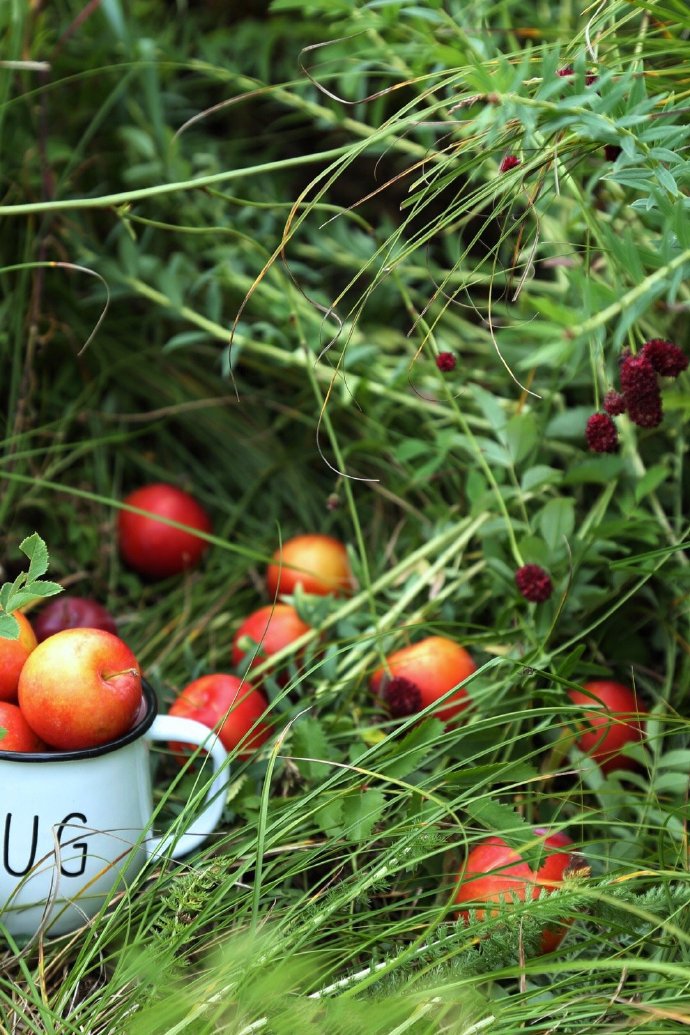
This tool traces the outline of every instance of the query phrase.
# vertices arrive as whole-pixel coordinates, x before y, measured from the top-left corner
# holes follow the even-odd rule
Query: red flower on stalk
[[[604,398],[604,410],[611,416],[615,416],[620,415],[626,411],[626,401],[625,396],[621,393],[612,389],[607,392]]]
[[[455,369],[457,361],[455,356],[451,352],[445,351],[438,354],[435,361],[438,369],[442,372],[449,372]]]
[[[617,430],[610,416],[606,413],[595,413],[588,419],[585,431],[585,436],[589,447],[592,451],[601,453],[617,451],[619,443]]]
[[[515,572],[515,579],[518,590],[526,600],[535,603],[540,603],[545,601],[552,595],[553,585],[550,575],[540,566],[535,564],[525,564]]]
[[[521,165],[521,160],[515,155],[510,154],[505,156],[502,160],[499,166],[499,172],[504,173],[520,165]]]
[[[651,339],[644,344],[640,354],[660,376],[675,378],[688,367],[688,358],[679,347],[673,342],[661,339]]]

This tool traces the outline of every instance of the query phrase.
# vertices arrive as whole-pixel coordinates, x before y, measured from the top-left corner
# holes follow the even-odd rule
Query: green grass
[[[20,541],[37,530],[51,549],[50,577],[109,606],[165,707],[198,674],[231,670],[230,642],[245,614],[267,602],[263,571],[279,540],[302,531],[328,532],[348,542],[359,589],[349,601],[300,602],[323,634],[285,688],[267,681],[279,737],[249,763],[234,759],[223,827],[193,858],[147,869],[85,929],[62,939],[0,949],[0,1032],[39,1033],[459,1032],[672,1032],[688,1024],[688,923],[688,491],[684,476],[689,375],[664,385],[664,422],[648,431],[620,418],[621,450],[605,457],[587,452],[583,426],[617,378],[618,356],[651,337],[671,337],[688,352],[690,233],[687,227],[687,6],[679,0],[616,0],[606,5],[479,0],[384,4],[302,0],[230,19],[222,5],[64,1],[37,9],[15,0],[0,9],[3,59],[0,63],[2,436],[0,518],[4,578],[21,569]],[[535,825],[567,830],[593,871],[552,895],[464,925],[454,920],[451,896],[468,847],[494,831],[522,846]],[[115,533],[118,503],[129,490],[152,480],[170,480],[193,492],[214,516],[214,543],[200,567],[178,579],[148,584],[120,564]],[[480,667],[467,686],[473,706],[453,729],[435,720],[392,722],[377,709],[367,682],[386,653],[427,634],[449,635],[470,650]],[[568,687],[607,673],[637,687],[652,713],[636,773],[606,776],[574,750]],[[204,784],[157,750],[157,820],[183,828],[198,811]],[[513,572],[525,561],[544,565],[556,585],[548,603],[529,606],[516,592]],[[559,950],[535,956],[542,926],[575,917]],[[456,371],[441,375],[433,359],[440,350],[456,354]],[[522,159],[510,174],[497,171],[508,152]],[[602,150],[614,142],[624,150],[614,165]]]

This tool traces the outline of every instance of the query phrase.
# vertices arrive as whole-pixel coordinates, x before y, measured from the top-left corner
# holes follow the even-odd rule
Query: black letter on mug
[[[39,816],[34,815],[33,820],[32,836],[29,861],[23,870],[19,870],[13,869],[9,861],[9,850],[12,815],[11,813],[7,813],[5,821],[3,857],[3,861],[4,869],[10,874],[17,877],[21,877],[27,874],[34,864],[37,849]]]
[[[74,877],[80,876],[84,873],[86,866],[87,850],[87,846],[86,842],[76,842],[68,841],[67,843],[71,849],[81,849],[81,858],[78,863],[79,867],[77,870],[67,870],[61,861],[60,871],[63,876]],[[87,820],[85,815],[76,812],[69,814],[63,819],[58,828],[57,835],[58,846],[62,847],[62,837],[65,827],[69,825],[71,820],[77,819],[85,824]]]

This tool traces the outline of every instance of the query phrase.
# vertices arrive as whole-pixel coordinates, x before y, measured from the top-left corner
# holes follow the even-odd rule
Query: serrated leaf
[[[500,836],[512,847],[520,853],[523,858],[532,868],[536,868],[543,855],[543,846],[538,840],[531,826],[527,823],[509,806],[490,798],[484,798],[463,804],[464,810],[470,818],[486,829],[488,833]]]
[[[338,837],[342,835],[343,831],[342,823],[343,809],[343,800],[331,798],[319,803],[314,814],[314,820],[319,829],[330,837]]]
[[[34,589],[30,590],[23,589],[12,593],[9,599],[9,611],[13,612],[22,608],[31,602],[36,598],[37,594]]]
[[[329,760],[334,757],[334,750],[319,721],[315,718],[302,716],[299,721],[294,724],[292,731],[292,749],[297,767],[302,775],[311,780],[317,780],[325,778],[328,774],[328,766],[318,762],[314,762],[303,760],[308,758]]]
[[[23,540],[19,548],[30,560],[29,569],[27,575],[27,581],[31,582],[39,579],[48,571],[49,559],[48,548],[37,532],[35,532]]]
[[[12,614],[2,612],[0,615],[0,637],[7,639],[14,640],[18,639],[20,630],[19,624]]]
[[[395,742],[389,759],[381,761],[378,766],[379,770],[388,776],[397,779],[403,779],[420,767],[431,754],[438,751],[439,742],[443,735],[445,728],[444,723],[436,718],[428,718],[412,729],[402,740]]]
[[[368,839],[371,835],[374,825],[379,819],[385,807],[385,797],[382,791],[374,789],[368,789],[362,793],[351,795],[344,800],[342,811],[342,820],[345,836],[350,842],[359,843]]]
[[[23,591],[31,597],[46,597],[58,594],[63,591],[63,587],[57,583],[44,580],[30,584],[30,590]]]

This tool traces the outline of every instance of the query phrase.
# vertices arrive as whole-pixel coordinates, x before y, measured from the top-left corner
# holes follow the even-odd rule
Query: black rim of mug
[[[133,727],[120,737],[97,747],[68,751],[61,751],[57,749],[49,752],[13,752],[0,750],[0,760],[23,763],[76,761],[98,757],[117,750],[140,738],[151,727],[158,711],[158,704],[155,692],[150,684],[146,680],[142,679],[143,700],[145,705],[145,710],[142,718],[137,721]]]

